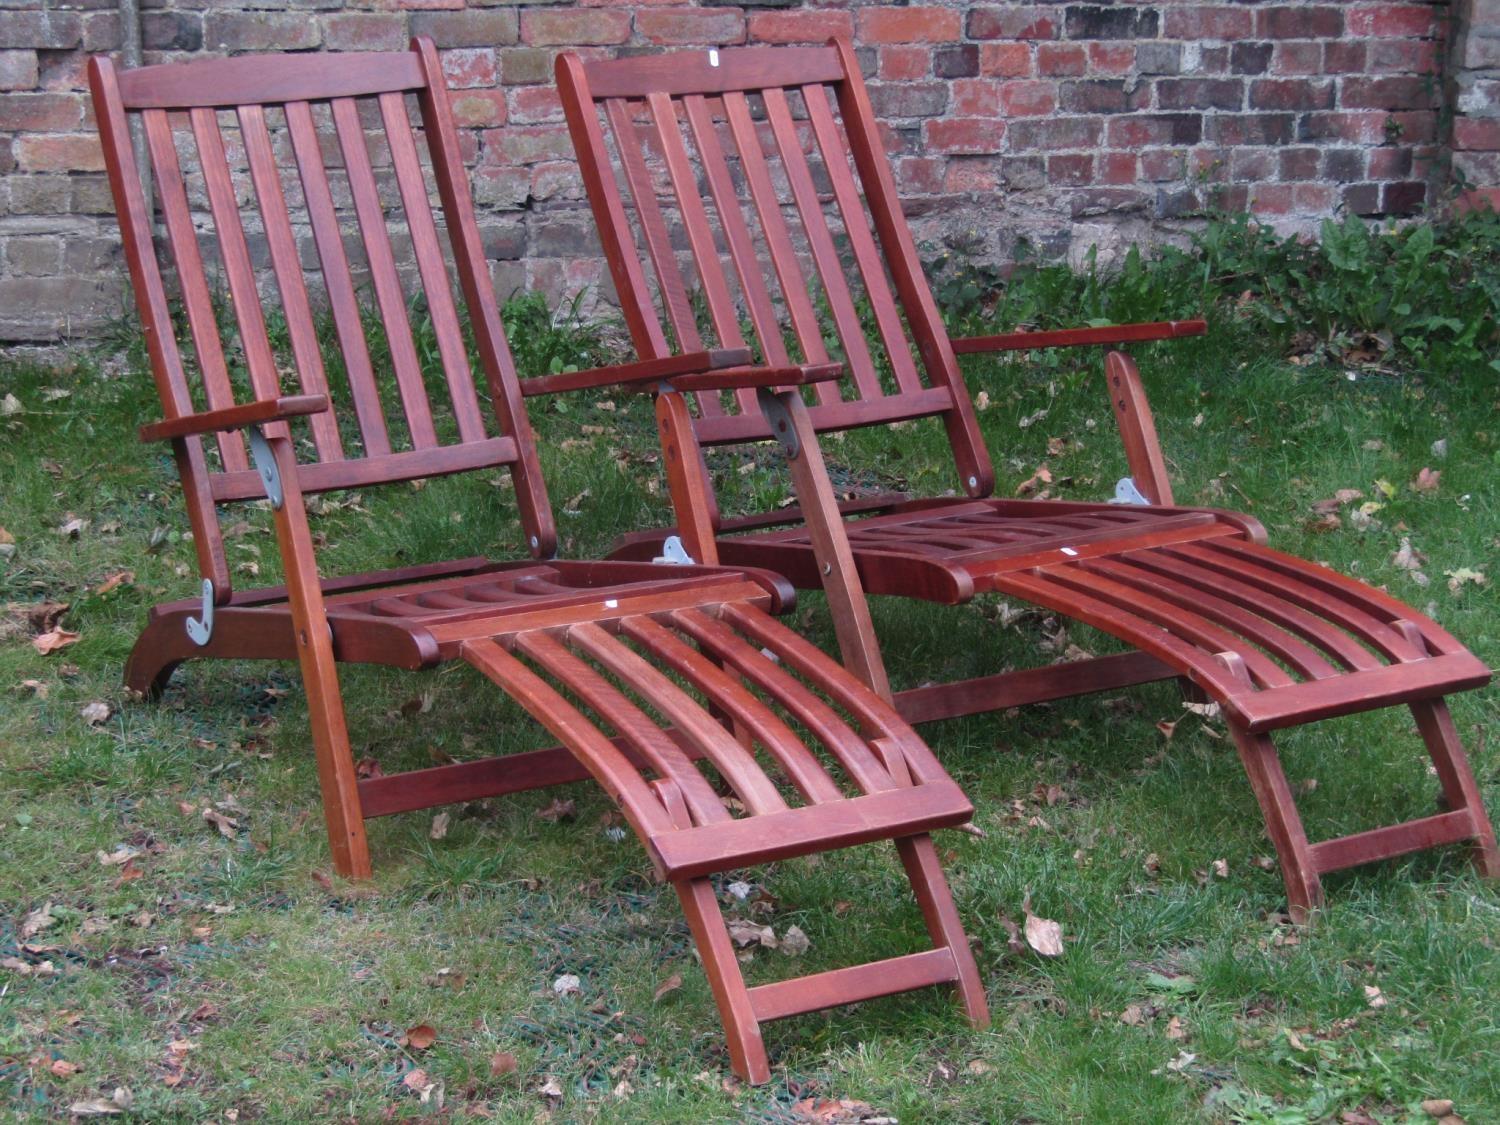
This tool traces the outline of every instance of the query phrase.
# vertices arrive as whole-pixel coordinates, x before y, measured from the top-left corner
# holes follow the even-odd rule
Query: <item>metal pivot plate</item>
[[[683,565],[695,565],[696,561],[686,551],[679,536],[670,535],[663,541],[661,549],[662,553],[651,561],[658,564]]]
[[[1116,485],[1113,498],[1108,502],[1112,504],[1140,506],[1150,506],[1152,502],[1140,493],[1131,477],[1120,478]]]
[[[778,393],[766,388],[758,388],[757,397],[763,415],[767,420],[775,437],[783,446],[788,457],[794,459],[800,454],[800,442],[792,423],[790,412],[783,398],[783,394],[794,394],[794,391]]]
[[[204,579],[202,583],[202,601],[201,616],[197,618],[189,617],[186,622],[186,632],[193,643],[201,647],[208,645],[212,636],[214,625],[214,602],[215,588],[211,579]]]
[[[283,504],[283,489],[278,467],[274,455],[264,434],[259,426],[252,426],[247,430],[253,460],[273,509],[280,511]]]

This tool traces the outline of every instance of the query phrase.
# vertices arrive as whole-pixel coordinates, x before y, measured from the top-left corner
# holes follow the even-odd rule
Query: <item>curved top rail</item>
[[[417,51],[407,53],[369,52],[265,56],[253,55],[151,66],[118,73],[118,86],[125,110],[215,108],[366,96],[423,89],[427,84]]]
[[[673,96],[688,94],[708,95],[838,81],[846,77],[839,53],[832,47],[786,47],[778,46],[672,52],[668,54],[593,61],[583,63],[591,97],[596,99],[619,98],[642,98],[652,93]]]

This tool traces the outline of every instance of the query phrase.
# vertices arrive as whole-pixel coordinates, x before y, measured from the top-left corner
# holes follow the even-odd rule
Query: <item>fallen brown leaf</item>
[[[1410,487],[1415,491],[1422,493],[1434,492],[1440,487],[1441,470],[1434,470],[1428,467],[1423,467],[1412,482]]]
[[[576,813],[576,802],[572,799],[556,798],[544,808],[537,810],[535,814],[538,818],[555,824],[564,819],[572,819]]]
[[[235,837],[239,826],[237,821],[209,807],[205,807],[202,811],[202,818],[207,822],[214,825],[222,836],[231,839]]]
[[[435,1029],[424,1023],[407,1029],[405,1033],[406,1044],[416,1050],[425,1050],[429,1048],[435,1043],[436,1037]]]
[[[1058,922],[1032,914],[1028,905],[1023,908],[1025,912],[1024,934],[1028,945],[1040,955],[1050,957],[1060,956],[1064,951],[1062,939],[1062,928]]]
[[[674,973],[667,977],[653,992],[653,1001],[660,1001],[662,997],[681,988],[683,980],[680,974]]]
[[[510,1052],[500,1051],[491,1056],[490,1069],[491,1076],[497,1078],[507,1076],[517,1071],[519,1065],[516,1056]]]
[[[59,628],[56,628],[32,638],[32,645],[38,653],[45,656],[80,641],[80,634]],[[119,1109],[112,1112],[120,1112]]]

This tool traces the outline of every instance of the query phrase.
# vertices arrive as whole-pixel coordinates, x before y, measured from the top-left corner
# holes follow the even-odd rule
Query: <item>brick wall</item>
[[[1245,209],[1285,227],[1307,227],[1344,209],[1364,215],[1408,215],[1440,201],[1455,174],[1481,199],[1500,194],[1500,0],[1458,0],[1448,3],[1255,2],[1027,3],[806,4],[788,0],[690,5],[658,1],[507,4],[502,0],[142,0],[141,27],[145,62],[248,51],[397,49],[414,33],[433,35],[443,50],[459,116],[473,143],[472,179],[501,293],[523,285],[561,294],[598,283],[603,273],[551,80],[552,57],[566,46],[604,54],[688,46],[812,42],[843,34],[856,42],[919,237],[971,234],[980,253],[1004,261],[1023,236],[1049,257],[1078,256],[1096,243],[1105,251],[1186,228],[1206,206]],[[86,53],[120,49],[122,21],[111,0],[0,0],[0,341],[87,334],[126,308],[119,252],[82,76]]]

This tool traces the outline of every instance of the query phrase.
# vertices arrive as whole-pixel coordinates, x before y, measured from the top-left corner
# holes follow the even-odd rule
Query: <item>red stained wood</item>
[[[241,429],[247,426],[273,421],[283,421],[293,417],[322,414],[328,410],[328,396],[321,394],[281,396],[199,413],[189,414],[140,427],[139,434],[142,441],[162,440]]]
[[[686,314],[670,295],[691,287],[679,274],[686,258],[671,252],[664,206],[681,217],[713,330],[738,337],[738,314],[747,313],[764,356],[818,363],[825,351],[815,306],[824,306],[846,369],[840,395],[822,386],[816,404],[780,394],[779,424],[797,430],[791,467],[800,505],[796,513],[758,513],[718,520],[716,554],[725,563],[772,568],[799,586],[826,590],[843,662],[882,695],[890,696],[865,597],[870,593],[957,604],[983,592],[1015,597],[1106,631],[1135,647],[1133,654],[918,688],[895,697],[906,717],[927,721],[1176,675],[1222,705],[1282,863],[1292,913],[1303,917],[1321,901],[1320,863],[1352,863],[1448,840],[1468,839],[1481,870],[1500,875],[1493,834],[1456,735],[1437,717],[1444,695],[1485,683],[1489,670],[1439,626],[1379,590],[1264,546],[1265,530],[1245,515],[1177,507],[1141,373],[1122,345],[1204,335],[1202,319],[949,338],[925,279],[859,68],[849,45],[835,40],[825,49],[754,48],[587,62],[565,55],[565,112],[575,137],[597,137],[601,109],[611,120],[645,236],[639,250],[605,145],[579,147],[585,182],[638,351],[656,361],[670,354],[666,328]],[[993,475],[956,355],[1075,346],[1102,347],[1104,383],[1132,480],[1148,507],[992,499]],[[1465,812],[1309,845],[1268,732],[1336,715],[1410,703],[1451,807]],[[944,421],[964,499],[875,500],[841,509],[822,468],[817,433],[933,416]],[[737,411],[701,395],[692,439],[677,407],[662,436],[675,449],[779,436],[741,394]],[[651,557],[659,534],[629,536],[620,555]],[[647,260],[670,296],[659,313],[644,275]],[[707,474],[693,473],[674,485],[674,495],[701,491]],[[659,157],[666,165],[658,201],[649,165]],[[707,558],[704,526],[684,525]],[[869,335],[855,308],[860,292],[868,302]],[[899,761],[886,756],[882,773],[900,781]],[[639,121],[649,122],[656,147],[642,143]],[[730,607],[720,617],[753,633]],[[795,239],[785,224],[789,209],[801,225]],[[693,505],[709,511],[713,497],[693,496]]]

